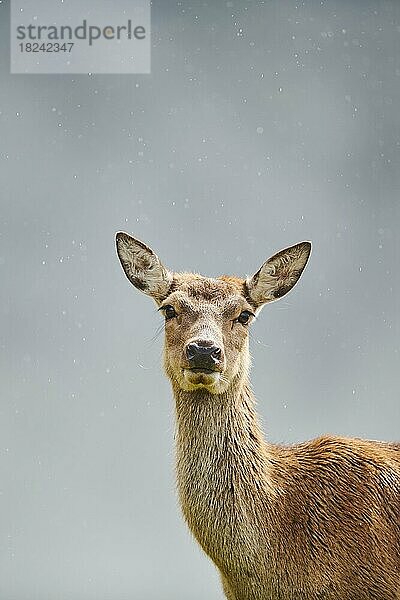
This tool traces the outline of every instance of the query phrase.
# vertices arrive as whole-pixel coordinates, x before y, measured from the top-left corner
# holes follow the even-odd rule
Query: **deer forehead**
[[[170,289],[170,293],[162,304],[173,304],[194,315],[199,316],[203,314],[212,317],[228,316],[235,313],[247,304],[244,292],[244,283],[242,279],[224,276],[220,278],[210,278],[195,274],[183,273],[174,275],[174,279]]]

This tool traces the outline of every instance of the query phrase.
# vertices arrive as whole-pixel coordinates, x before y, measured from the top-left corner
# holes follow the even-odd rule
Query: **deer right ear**
[[[167,295],[173,279],[173,274],[164,267],[158,257],[148,246],[124,232],[118,232],[116,235],[116,241],[117,253],[125,273],[130,282],[137,288],[146,294],[152,297],[159,304]]]

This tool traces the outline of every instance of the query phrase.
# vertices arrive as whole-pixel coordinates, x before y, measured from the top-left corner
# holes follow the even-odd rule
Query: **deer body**
[[[117,237],[118,253],[127,276],[134,285],[153,297],[166,317],[165,370],[171,381],[175,402],[177,430],[176,441],[176,472],[180,502],[186,522],[199,543],[218,568],[227,600],[400,600],[400,445],[327,436],[305,443],[286,447],[266,443],[255,410],[255,400],[248,380],[249,360],[247,328],[253,314],[265,303],[283,295],[298,281],[308,259],[310,248],[305,242],[281,252],[265,263],[253,277],[246,280],[228,277],[212,279],[192,274],[172,274],[163,267],[158,258],[146,245],[121,232]]]
[[[207,414],[207,425],[214,424],[214,430],[206,435],[201,424],[203,418],[197,406],[187,407],[183,414],[177,417],[177,479],[183,513],[190,528],[202,547],[218,567],[225,582],[228,597],[236,600],[287,599],[382,599],[400,597],[399,544],[399,495],[399,450],[394,446],[358,440],[325,437],[292,447],[273,446],[263,443],[259,427],[248,405],[249,393],[236,399],[236,408],[227,412],[213,401],[211,415]]]

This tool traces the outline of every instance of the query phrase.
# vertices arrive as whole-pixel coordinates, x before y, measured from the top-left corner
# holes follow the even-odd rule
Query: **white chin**
[[[206,388],[210,388],[216,385],[220,380],[221,375],[220,372],[211,372],[193,371],[189,369],[183,369],[183,377],[186,384],[192,389]]]

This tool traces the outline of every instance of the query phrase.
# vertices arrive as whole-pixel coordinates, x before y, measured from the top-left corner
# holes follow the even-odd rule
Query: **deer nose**
[[[189,362],[191,368],[195,368],[214,369],[216,365],[220,362],[222,354],[222,350],[211,342],[203,341],[190,342],[186,347],[186,356]]]

